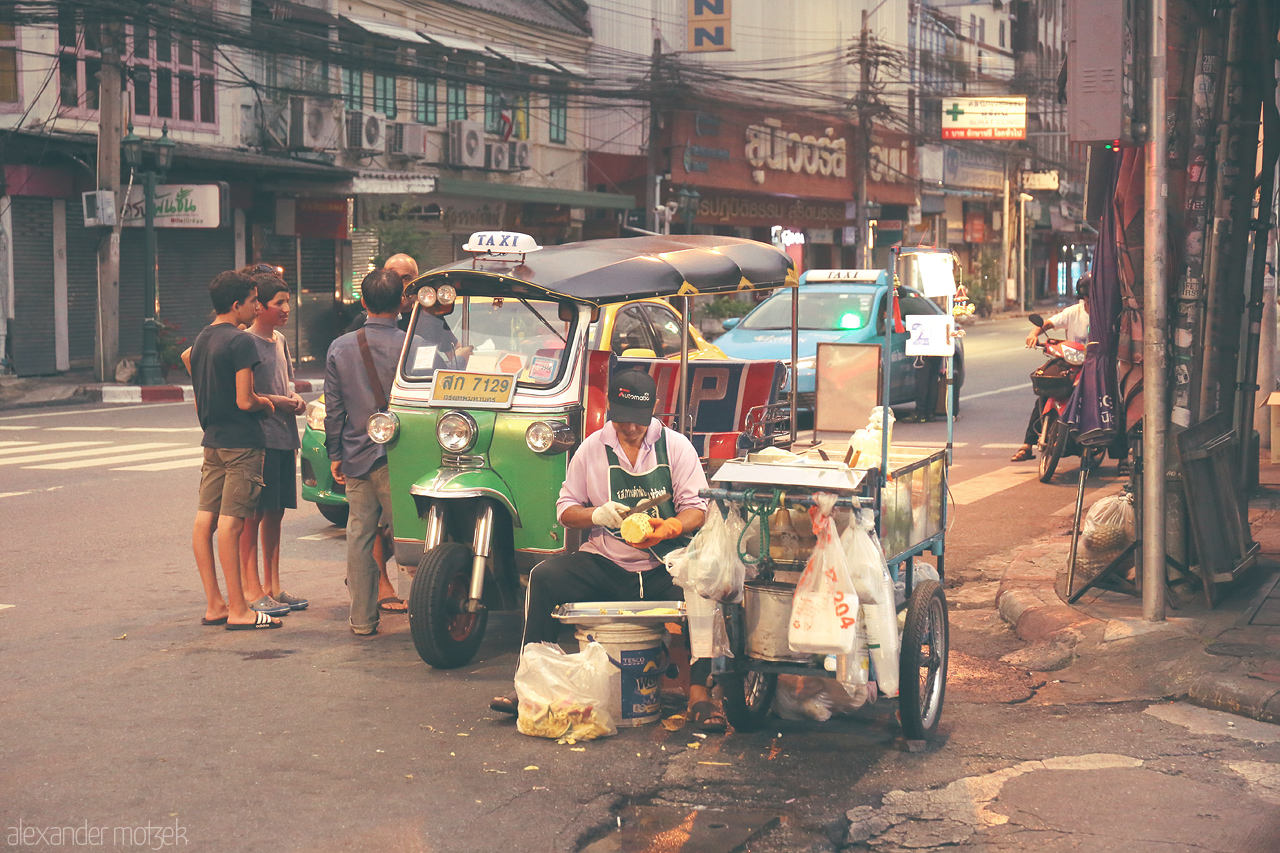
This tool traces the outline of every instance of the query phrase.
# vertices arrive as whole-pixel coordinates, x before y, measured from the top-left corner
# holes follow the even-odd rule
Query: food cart
[[[947,467],[950,462],[953,424],[952,395],[946,392],[947,440],[943,447],[892,446],[889,409],[883,406],[879,459],[849,459],[841,448],[830,453],[812,448],[802,456],[781,457],[757,452],[726,463],[718,469],[703,496],[723,504],[736,504],[750,514],[762,515],[788,505],[810,507],[817,492],[837,495],[836,507],[873,511],[885,558],[894,580],[904,581],[905,600],[895,605],[901,627],[897,691],[882,689],[884,677],[875,678],[882,698],[898,697],[902,730],[908,741],[919,741],[936,731],[945,694],[949,643],[947,609],[943,588],[947,518]],[[762,544],[758,551],[757,578],[748,582],[742,603],[723,605],[731,657],[717,679],[723,690],[726,715],[737,730],[760,728],[772,703],[779,674],[835,677],[821,655],[798,655],[788,651],[786,639],[791,589],[806,556],[778,559]],[[928,295],[946,298],[948,310],[955,292],[954,261],[949,252],[904,251],[895,257],[895,282],[919,287]],[[907,353],[943,354],[956,335],[953,326],[941,332],[944,340],[922,341],[916,318],[906,317],[901,325],[887,322],[882,352],[883,399],[888,399],[891,339],[894,334],[910,334]],[[937,578],[917,582],[915,559],[928,553],[936,559]],[[951,359],[947,358],[947,378],[952,376]]]

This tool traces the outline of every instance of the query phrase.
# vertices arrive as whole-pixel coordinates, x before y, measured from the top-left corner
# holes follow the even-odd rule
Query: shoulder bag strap
[[[363,327],[357,331],[357,339],[363,362],[375,399],[375,404],[378,411],[385,411],[388,407],[388,398],[376,371],[373,359],[367,340],[365,329]]]

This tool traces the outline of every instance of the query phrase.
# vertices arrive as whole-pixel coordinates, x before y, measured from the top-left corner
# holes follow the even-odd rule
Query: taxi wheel
[[[318,503],[316,506],[323,517],[332,524],[338,527],[345,527],[347,523],[349,515],[349,508],[347,504],[328,504]]]
[[[472,565],[472,549],[458,542],[445,542],[424,554],[413,581],[408,604],[411,633],[417,652],[424,661],[433,667],[443,669],[456,668],[467,664],[474,658],[484,634],[487,621],[487,611],[468,613],[461,608],[468,599]]]

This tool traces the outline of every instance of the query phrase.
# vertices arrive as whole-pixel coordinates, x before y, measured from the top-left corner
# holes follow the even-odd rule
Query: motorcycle
[[[1065,339],[1049,339],[1046,334],[1046,341],[1036,344],[1049,359],[1030,375],[1034,393],[1042,402],[1037,450],[1039,458],[1039,480],[1044,483],[1050,482],[1063,456],[1080,456],[1082,467],[1091,468],[1100,460],[1105,449],[1084,447],[1077,442],[1077,432],[1062,421],[1062,416],[1078,382],[1085,358],[1086,345]],[[1040,314],[1031,314],[1027,319],[1038,328],[1043,328],[1044,320]]]

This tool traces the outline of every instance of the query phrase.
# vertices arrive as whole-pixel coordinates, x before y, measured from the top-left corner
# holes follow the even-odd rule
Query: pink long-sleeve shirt
[[[624,471],[635,473],[652,470],[657,464],[655,445],[664,432],[673,485],[673,501],[677,513],[688,508],[705,509],[708,502],[697,494],[709,486],[696,451],[688,439],[676,432],[665,428],[658,420],[652,419],[642,442],[635,465],[631,464],[619,441],[612,421],[586,439],[571,460],[556,506],[558,520],[567,508],[573,506],[596,507],[610,501],[609,466],[605,450],[606,446],[614,451]],[[649,552],[635,548],[606,532],[604,527],[594,526],[581,550],[599,554],[627,571],[641,572],[661,564]]]

